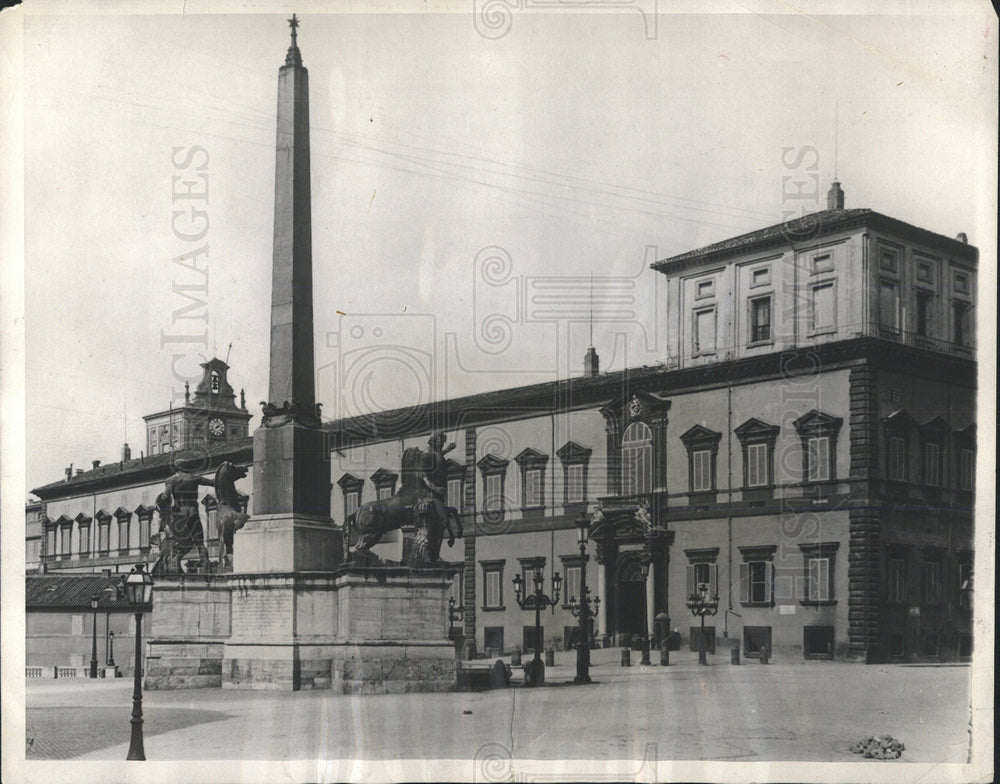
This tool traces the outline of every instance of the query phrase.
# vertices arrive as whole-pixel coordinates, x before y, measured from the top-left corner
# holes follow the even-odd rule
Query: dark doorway
[[[523,651],[526,653],[530,652],[534,653],[536,646],[541,653],[541,649],[536,641],[536,626],[523,626]],[[541,639],[544,640],[544,625],[541,629]]]
[[[633,635],[641,635],[646,633],[646,595],[645,584],[640,581],[624,581],[619,584],[620,597],[618,630],[620,644],[629,644]]]

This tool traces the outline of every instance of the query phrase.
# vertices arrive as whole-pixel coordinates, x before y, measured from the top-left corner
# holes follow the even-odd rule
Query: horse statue
[[[248,468],[241,466],[237,466],[228,461],[224,461],[216,472],[214,484],[217,507],[217,523],[220,534],[220,571],[229,571],[232,567],[232,559],[234,534],[246,524],[250,516],[242,511],[242,505],[234,482],[247,476]]]
[[[417,447],[409,447],[403,453],[401,462],[402,484],[393,496],[363,504],[345,520],[344,531],[345,555],[355,563],[364,563],[371,557],[370,550],[386,533],[411,524],[417,525],[417,533],[405,565],[418,567],[434,564],[440,560],[440,549],[444,533],[447,532],[449,546],[453,545],[456,537],[462,535],[461,521],[456,510],[441,503],[424,480],[425,453]],[[353,554],[348,553],[351,528],[359,535]],[[457,533],[451,527],[452,520],[456,523]]]

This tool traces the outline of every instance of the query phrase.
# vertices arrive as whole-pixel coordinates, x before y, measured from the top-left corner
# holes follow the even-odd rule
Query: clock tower
[[[192,395],[188,383],[185,384],[184,405],[145,416],[148,454],[153,455],[201,445],[212,445],[248,438],[249,421],[252,417],[245,407],[245,396],[241,390],[238,406],[235,393],[227,378],[229,366],[217,357],[202,364],[203,375]]]

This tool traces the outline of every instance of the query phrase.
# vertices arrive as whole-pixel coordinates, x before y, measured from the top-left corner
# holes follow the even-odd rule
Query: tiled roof
[[[938,246],[944,245],[957,256],[976,258],[978,252],[973,246],[881,214],[869,208],[852,208],[854,209],[824,210],[723,240],[713,244],[675,256],[654,262],[650,267],[662,271],[695,259],[711,258],[778,244],[800,242],[860,223],[873,223],[900,233],[919,236],[922,241]]]
[[[26,609],[91,609],[90,598],[96,594],[101,595],[99,609],[131,609],[131,605],[124,598],[118,599],[114,588],[126,575],[121,574],[108,577],[101,574],[75,574],[71,575],[26,575]],[[110,592],[102,593],[106,588],[112,588]]]
[[[172,472],[172,457],[183,452],[179,452],[147,456],[125,462],[115,462],[102,465],[97,468],[74,475],[71,479],[49,483],[30,491],[44,500],[74,494],[94,484],[104,484],[113,483],[116,487],[133,480],[164,478]],[[210,465],[217,465],[225,459],[231,459],[238,463],[252,458],[252,437],[247,437],[236,441],[218,442],[208,444],[207,449]]]

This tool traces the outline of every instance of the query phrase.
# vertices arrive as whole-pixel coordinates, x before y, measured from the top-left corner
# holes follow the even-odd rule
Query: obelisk
[[[261,426],[254,432],[254,466],[252,516],[234,545],[234,571],[241,574],[332,570],[340,560],[340,534],[330,518],[330,471],[315,393],[314,369],[308,78],[297,43],[298,18],[290,18],[291,42],[278,76],[277,122],[271,312],[269,399],[264,405]]]

